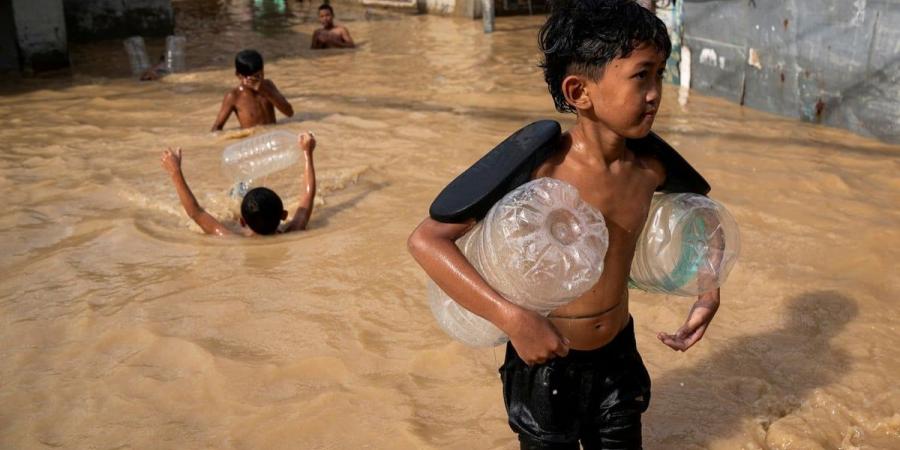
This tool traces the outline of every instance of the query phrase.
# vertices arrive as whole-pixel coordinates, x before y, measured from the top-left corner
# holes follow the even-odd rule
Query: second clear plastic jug
[[[134,36],[124,40],[124,46],[129,58],[132,74],[137,77],[141,76],[150,66],[144,40],[141,36]]]
[[[253,182],[272,173],[288,168],[299,161],[300,151],[298,147],[296,134],[285,131],[275,131],[261,135],[248,138],[226,147],[222,155],[222,171],[235,185],[235,189],[232,193],[233,196],[242,196]]]
[[[722,285],[736,262],[740,252],[740,234],[736,221],[723,205],[712,199],[701,195],[686,193],[671,193],[654,195],[645,226],[638,239],[630,273],[631,286],[645,291],[683,296],[694,296],[713,290]]]

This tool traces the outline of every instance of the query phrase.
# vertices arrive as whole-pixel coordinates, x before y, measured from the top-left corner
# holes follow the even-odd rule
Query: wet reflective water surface
[[[337,16],[361,45],[355,50],[308,51],[317,4],[291,1],[175,0],[179,33],[187,36],[188,72],[145,84],[131,79],[121,40],[72,46],[72,73],[22,78],[7,76],[0,90],[0,182],[6,205],[0,224],[0,448],[347,448],[434,449],[518,448],[505,422],[498,373],[501,350],[471,350],[449,340],[434,323],[426,303],[425,276],[406,253],[405,240],[439,190],[456,174],[513,131],[533,120],[552,117],[568,125],[573,118],[555,113],[537,66],[536,33],[542,17],[501,18],[493,35],[483,35],[480,21],[403,14],[337,3]],[[673,332],[685,318],[692,300],[632,292],[638,345],[653,379],[653,400],[643,422],[647,449],[900,449],[899,335],[900,149],[847,133],[753,111],[694,94],[682,108],[670,86],[655,130],[683,153],[711,181],[712,196],[726,205],[741,225],[743,254],[723,292],[723,305],[705,339],[688,353],[674,353],[654,339],[657,331]],[[235,117],[221,134],[208,133],[225,91],[235,84],[232,55],[245,46],[259,49],[266,58],[266,73],[292,103],[297,115],[279,121],[278,129],[316,132],[319,192],[309,231],[265,239],[220,239],[204,236],[183,212],[158,157],[165,146],[183,146],[185,175],[203,206],[232,222],[236,212],[219,161],[222,149],[236,140]],[[272,175],[267,182],[295,208],[302,174],[299,169]],[[162,50],[164,39],[149,38],[151,59]]]

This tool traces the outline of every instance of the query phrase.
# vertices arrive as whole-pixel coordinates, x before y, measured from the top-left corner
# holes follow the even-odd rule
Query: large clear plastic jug
[[[491,287],[510,301],[533,311],[545,314],[572,301],[595,285],[601,276],[608,243],[608,232],[602,215],[580,198],[576,188],[558,179],[542,178],[527,183],[512,191],[492,207],[484,219],[455,243],[472,265]],[[452,337],[470,346],[487,347],[505,342],[506,336],[488,321],[464,309],[429,280],[428,295],[429,305],[439,325]]]
[[[150,64],[144,40],[141,36],[134,36],[124,40],[124,46],[129,59],[129,61],[132,73],[135,77],[139,77],[149,68]]]
[[[250,187],[254,181],[273,173],[287,168],[297,163],[300,158],[300,152],[297,141],[297,135],[286,131],[274,131],[265,134],[248,138],[226,147],[222,155],[222,171],[234,184],[231,196],[242,197]]]
[[[166,39],[166,49],[165,60],[167,70],[172,73],[183,72],[186,70],[186,59],[185,54],[186,38],[183,36],[168,36]]]

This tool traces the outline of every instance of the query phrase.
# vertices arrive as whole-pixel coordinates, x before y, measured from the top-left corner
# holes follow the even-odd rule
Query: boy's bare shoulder
[[[240,93],[239,87],[240,86],[229,89],[225,94],[224,100],[227,101],[233,101],[238,98],[238,97]]]
[[[636,159],[642,168],[644,168],[648,176],[652,177],[657,186],[661,186],[665,182],[666,176],[666,170],[664,165],[660,159],[656,155],[650,154],[637,154]]]

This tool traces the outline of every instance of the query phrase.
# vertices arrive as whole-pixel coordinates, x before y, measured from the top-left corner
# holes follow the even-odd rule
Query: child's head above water
[[[333,25],[334,15],[334,11],[331,5],[326,3],[319,6],[318,11],[318,19],[320,23],[323,27],[329,28]]]
[[[269,235],[274,234],[278,231],[279,223],[287,217],[287,213],[283,208],[283,203],[279,196],[273,191],[264,187],[258,187],[247,192],[243,199],[241,207],[241,222],[250,228],[254,233],[262,235]]]
[[[255,50],[249,49],[245,49],[236,54],[235,61],[235,65],[236,73],[240,76],[248,77],[255,75],[263,70],[264,65],[262,55]]]
[[[656,111],[661,91],[661,83],[655,94],[649,82],[660,83],[666,60],[671,52],[671,43],[664,23],[652,13],[632,0],[556,0],[551,12],[539,35],[539,44],[544,56],[541,66],[557,111],[577,113],[602,108],[617,109],[616,100],[630,102],[631,111],[624,111],[628,115],[646,115]],[[622,117],[616,125],[626,127],[624,134],[638,133],[633,117]],[[581,97],[592,83],[596,85],[604,83],[610,86],[596,87],[589,94],[593,103],[583,103]],[[603,80],[610,70],[617,73],[609,80]],[[578,77],[579,82],[566,81],[573,76]],[[651,107],[642,112],[638,111],[647,105]],[[644,96],[640,101],[633,100],[638,96]]]

